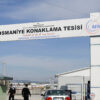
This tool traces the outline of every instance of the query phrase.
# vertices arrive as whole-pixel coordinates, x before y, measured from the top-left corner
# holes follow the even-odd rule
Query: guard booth
[[[11,79],[12,81],[13,78],[5,76],[4,76],[0,74],[0,100],[6,100],[7,96],[6,92],[7,94],[7,89],[9,85]]]

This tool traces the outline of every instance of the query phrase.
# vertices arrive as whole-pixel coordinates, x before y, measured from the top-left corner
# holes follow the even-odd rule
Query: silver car
[[[43,99],[46,100],[71,100],[71,98],[69,94],[66,90],[47,90],[44,95],[43,93],[42,96],[44,96]]]

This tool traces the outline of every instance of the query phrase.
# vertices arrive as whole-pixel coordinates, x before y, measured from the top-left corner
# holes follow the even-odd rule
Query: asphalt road
[[[32,95],[29,100],[42,100],[42,97],[39,95]],[[15,100],[23,100],[23,97],[20,95],[15,95]],[[8,100],[8,98],[6,99]]]

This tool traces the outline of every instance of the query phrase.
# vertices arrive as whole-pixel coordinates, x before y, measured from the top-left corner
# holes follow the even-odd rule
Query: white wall
[[[74,77],[70,76],[72,77],[64,76],[59,76],[58,79],[58,83],[59,89],[62,85],[63,86],[67,84],[82,84],[83,78],[81,77]]]
[[[83,80],[83,77],[85,77],[84,83],[85,82],[85,83],[88,81],[85,81],[91,79],[90,78],[90,68],[86,68],[86,69],[75,71],[63,74],[59,74],[58,77],[58,86],[60,89],[61,85],[71,84],[75,83],[73,84],[82,84]]]

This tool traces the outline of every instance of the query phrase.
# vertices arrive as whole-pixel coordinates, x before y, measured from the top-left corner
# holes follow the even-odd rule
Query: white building
[[[56,75],[56,76],[58,79],[58,88],[61,89],[65,89],[72,90],[72,100],[87,100],[85,99],[89,96],[90,92],[90,71],[91,71],[89,67],[87,68],[82,69],[71,71],[72,72],[67,72]]]

